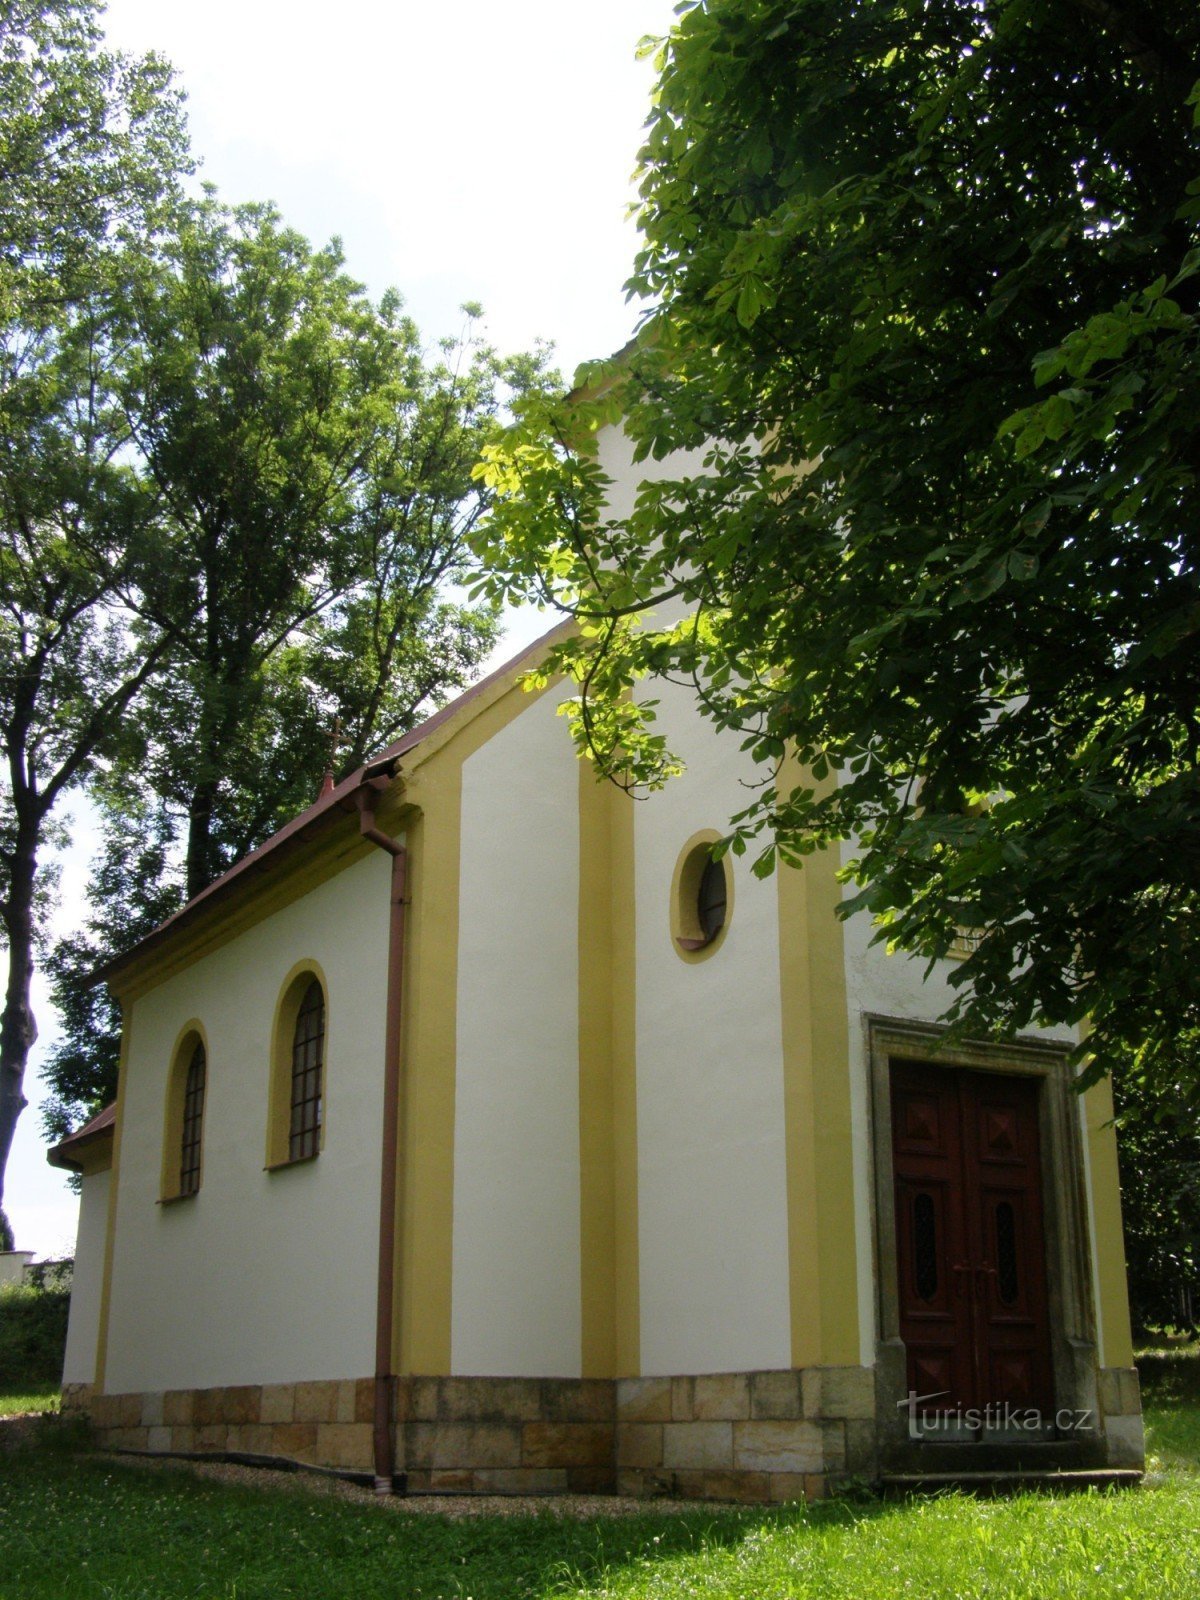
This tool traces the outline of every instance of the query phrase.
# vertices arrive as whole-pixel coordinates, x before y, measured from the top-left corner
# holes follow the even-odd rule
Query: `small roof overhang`
[[[81,1173],[87,1170],[94,1170],[106,1149],[110,1153],[115,1130],[116,1106],[115,1100],[49,1150],[46,1158],[51,1165],[63,1170]]]

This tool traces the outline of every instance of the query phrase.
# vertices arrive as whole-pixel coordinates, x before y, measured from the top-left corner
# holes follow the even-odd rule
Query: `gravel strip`
[[[650,1500],[623,1496],[564,1494],[534,1496],[454,1495],[376,1496],[373,1490],[332,1476],[303,1471],[289,1472],[240,1464],[176,1457],[100,1452],[94,1458],[153,1471],[182,1468],[201,1478],[257,1488],[344,1500],[403,1515],[439,1515],[457,1520],[479,1517],[537,1516],[571,1520],[686,1513],[704,1509],[699,1502],[658,1498]],[[717,1510],[711,1501],[703,1505]]]

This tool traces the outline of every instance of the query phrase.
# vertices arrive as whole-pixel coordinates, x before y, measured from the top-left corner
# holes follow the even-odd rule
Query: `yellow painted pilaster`
[[[118,1199],[119,1195],[121,1146],[126,1094],[126,1084],[132,1025],[132,1004],[126,999],[122,999],[122,1027],[119,1051],[118,1077],[111,1172],[107,1200],[106,1227],[94,1380],[94,1389],[97,1394],[105,1393],[105,1384]]]
[[[407,922],[405,1039],[407,1063],[399,1285],[397,1370],[404,1373],[446,1376],[451,1372],[451,1325],[459,857],[461,770],[453,763],[421,784],[421,813],[407,823],[410,913]]]
[[[613,1037],[613,969],[611,796],[616,795],[611,784],[598,782],[592,763],[580,760],[579,777],[578,1028],[581,1263],[581,1371],[583,1377],[612,1377],[616,1368],[616,1326]]]
[[[597,781],[590,763],[580,762],[579,1061],[581,1224],[582,1371],[585,1378],[638,1375],[640,1356],[635,1006],[636,1002],[633,854],[633,801],[612,784]]]
[[[779,941],[783,1044],[792,1365],[857,1365],[860,1359],[848,1029],[843,930],[834,912],[840,898],[836,850],[829,849],[806,858],[802,868],[778,868]],[[800,775],[794,770],[780,779],[794,783]]]
[[[1134,1364],[1128,1298],[1115,1131],[1112,1125],[1113,1107],[1110,1081],[1106,1078],[1087,1091],[1084,1097],[1094,1228],[1094,1248],[1102,1343],[1100,1358],[1102,1366],[1128,1367]]]
[[[781,866],[777,869],[782,1027],[783,1036],[785,1145],[789,1255],[789,1294],[792,1365],[799,1367],[821,1364],[821,1290],[813,1070],[813,1041],[809,1024],[813,1009],[806,906],[809,883],[807,871]]]
[[[640,1375],[640,1284],[636,1028],[637,1020],[635,871],[634,836],[635,802],[626,794],[608,784],[611,852],[610,896],[612,937],[612,1006],[611,1017],[614,1192],[615,1342],[616,1377]]]

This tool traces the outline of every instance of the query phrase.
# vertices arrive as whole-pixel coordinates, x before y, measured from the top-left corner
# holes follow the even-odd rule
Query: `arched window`
[[[164,1134],[161,1161],[160,1200],[167,1204],[193,1197],[200,1191],[203,1173],[204,1118],[207,1082],[207,1044],[202,1025],[194,1018],[180,1032],[170,1060],[167,1081]]]
[[[292,1045],[290,1114],[288,1158],[295,1161],[318,1153],[322,1111],[322,1081],[325,1031],[325,1001],[320,983],[314,978],[306,988],[296,1017]]]
[[[325,1136],[327,1034],[328,1030],[328,991],[324,975],[314,960],[298,962],[284,980],[276,1007],[272,1036],[267,1131],[266,1167],[270,1171],[309,1161],[320,1154]]]
[[[203,1042],[197,1038],[188,1065],[184,1084],[179,1182],[178,1192],[180,1197],[195,1194],[200,1186],[203,1119],[206,1073],[206,1056]]]

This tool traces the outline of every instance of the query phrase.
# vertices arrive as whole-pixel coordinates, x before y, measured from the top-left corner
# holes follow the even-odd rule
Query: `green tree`
[[[345,272],[338,244],[316,251],[269,207],[226,208],[210,192],[136,283],[130,313],[134,339],[122,390],[138,474],[153,490],[165,559],[142,595],[146,613],[172,642],[96,792],[107,836],[91,883],[89,926],[59,945],[49,962],[64,1035],[48,1063],[47,1132],[56,1137],[111,1097],[116,1081],[117,1016],[109,1001],[88,988],[88,974],[314,800],[327,761],[343,776],[471,679],[498,634],[495,607],[465,602],[453,589],[471,555],[466,539],[487,502],[471,473],[511,394],[553,384],[543,352],[503,359],[478,339],[478,307],[467,307],[464,335],[427,352],[395,293],[376,305]]]
[[[1200,337],[1198,284],[1200,14],[1179,0],[711,0],[686,7],[666,43],[642,161],[640,219],[644,240],[631,287],[654,302],[632,349],[587,371],[571,406],[532,405],[483,471],[499,502],[480,540],[498,597],[552,599],[584,624],[557,659],[581,681],[575,725],[603,769],[654,785],[674,769],[649,706],[627,692],[647,674],[690,680],[716,725],[739,731],[763,767],[763,787],[731,826],[732,849],[760,846],[759,872],[839,837],[857,839],[857,908],[879,919],[879,936],[933,959],[965,924],[980,933],[974,954],[955,969],[952,1020],[976,1033],[1091,1019],[1091,1075],[1137,1054],[1195,1094],[1196,1071],[1173,1072],[1173,1041],[1200,1025],[1200,721]],[[607,513],[594,432],[621,417],[639,458],[700,449],[705,468],[643,483],[628,517]],[[789,790],[776,777],[789,749],[809,776]],[[686,623],[652,625],[646,613],[669,602],[687,610]]]
[[[124,396],[139,457],[155,490],[172,557],[147,605],[178,640],[172,664],[149,696],[139,725],[144,745],[129,766],[186,819],[186,890],[190,896],[312,798],[334,711],[346,730],[345,760],[352,764],[410,723],[418,705],[463,682],[494,637],[494,608],[452,604],[443,591],[469,555],[464,538],[483,504],[470,470],[494,429],[506,379],[521,380],[521,362],[502,362],[471,333],[428,358],[395,293],[376,305],[345,272],[338,243],[316,251],[269,207],[225,208],[209,194],[182,229],[166,260],[147,269],[133,303],[139,350]]]
[[[1170,1327],[1200,1331],[1200,1129],[1190,1104],[1187,1079],[1164,1086],[1161,1071],[1150,1078],[1136,1071],[1116,1074],[1114,1088],[1126,1260],[1132,1320],[1137,1331]],[[1186,1040],[1182,1057],[1195,1051],[1196,1040]]]
[[[42,1106],[42,1128],[49,1143],[56,1143],[116,1096],[121,1011],[105,985],[91,982],[91,975],[105,959],[134,944],[179,908],[182,898],[173,821],[162,804],[146,804],[126,791],[119,803],[102,804],[103,834],[87,888],[87,914],[71,934],[55,942],[43,961],[60,1033],[41,1072],[51,1091]]]
[[[132,265],[153,256],[188,158],[185,133],[169,71],[159,59],[118,56],[101,48],[96,6],[88,0],[47,0],[38,4],[8,4],[0,17],[0,318],[0,733],[4,747],[4,782],[0,792],[0,924],[10,960],[0,1031],[0,1195],[13,1132],[24,1103],[23,1077],[36,1029],[29,996],[40,914],[49,884],[44,856],[58,802],[112,751],[130,706],[166,653],[166,633],[138,616],[139,579],[154,562],[154,508],[125,460],[130,431],[114,387],[128,331],[122,316]]]

